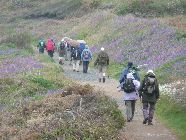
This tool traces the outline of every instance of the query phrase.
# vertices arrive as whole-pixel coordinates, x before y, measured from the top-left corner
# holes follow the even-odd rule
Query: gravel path
[[[176,136],[162,124],[155,117],[153,121],[154,125],[153,126],[143,125],[142,122],[143,121],[142,108],[141,110],[142,105],[140,101],[137,101],[135,114],[134,119],[132,122],[127,122],[125,127],[124,128],[121,132],[120,140],[177,140]],[[72,66],[69,65],[69,62],[65,62],[65,64],[61,67],[63,67],[65,76],[66,76],[73,79],[82,84],[89,84],[95,87],[95,89],[104,91],[105,95],[109,96],[113,99],[117,101],[119,108],[125,116],[125,108],[123,100],[123,92],[118,92],[116,87],[118,86],[118,81],[115,80],[111,78],[107,78],[105,83],[99,83],[98,80],[98,74],[96,70],[91,68],[89,69],[87,74],[82,73],[82,65],[80,65],[80,72],[76,72],[72,71]],[[57,55],[56,53],[54,59],[55,59],[57,64],[58,59],[56,55]]]

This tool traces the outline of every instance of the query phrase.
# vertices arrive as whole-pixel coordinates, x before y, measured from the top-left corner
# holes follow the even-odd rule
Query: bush
[[[33,53],[33,50],[31,45],[32,41],[31,35],[27,33],[19,33],[11,35],[8,37],[3,41],[1,42],[4,43],[10,43],[15,44],[18,49],[24,49],[32,53]]]
[[[116,9],[116,13],[119,15],[123,15],[128,13],[132,13],[136,15],[137,16],[144,16],[142,17],[151,16],[158,16],[171,15],[175,15],[184,14],[184,12],[186,9],[186,1],[182,0],[178,1],[170,0],[172,1],[166,0],[161,1],[157,0],[158,1],[152,0],[142,0],[144,1],[137,0],[133,0],[130,4],[126,3],[122,5],[117,7]]]

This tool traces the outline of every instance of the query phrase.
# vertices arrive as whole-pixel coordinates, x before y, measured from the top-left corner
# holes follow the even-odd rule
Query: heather
[[[27,101],[23,100],[15,108],[10,110],[5,110],[0,116],[1,124],[1,131],[0,136],[1,138],[12,139],[57,139],[61,138],[70,139],[100,139],[98,138],[107,139],[111,138],[114,139],[118,139],[118,130],[122,128],[124,121],[123,117],[121,113],[117,108],[116,104],[108,98],[104,96],[100,93],[94,93],[93,89],[88,85],[83,86],[77,85],[76,86],[67,88],[65,94],[63,90],[59,93],[46,95],[46,98],[36,101]],[[76,89],[76,92],[73,90]]]

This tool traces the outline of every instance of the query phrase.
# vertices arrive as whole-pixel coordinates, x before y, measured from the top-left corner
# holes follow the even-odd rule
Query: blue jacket
[[[93,57],[91,51],[88,49],[86,48],[82,51],[81,56],[81,60],[84,61],[88,61],[92,60]],[[86,51],[90,52],[89,53],[89,56],[86,60],[83,56]]]
[[[124,80],[125,80],[128,73],[132,73],[135,79],[136,80],[140,81],[140,78],[139,73],[133,68],[129,68],[129,67],[125,69],[124,69],[121,75],[120,74],[120,79],[119,80],[120,84],[124,82]]]

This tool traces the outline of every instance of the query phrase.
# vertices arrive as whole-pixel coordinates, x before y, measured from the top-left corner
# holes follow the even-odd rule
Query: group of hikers
[[[79,40],[74,43],[76,41],[72,41],[72,39],[65,37],[58,43],[57,47],[55,44],[53,40],[54,39],[48,39],[46,43],[45,42],[43,39],[39,40],[39,42],[37,46],[38,49],[40,54],[44,53],[45,48],[46,50],[47,51],[49,56],[52,58],[55,51],[57,51],[59,56],[59,64],[63,65],[64,63],[64,61],[69,61],[69,65],[72,65],[72,70],[78,72],[79,72],[79,67],[82,62],[83,66],[83,73],[87,73],[90,61],[93,59],[93,55],[89,47],[84,40]],[[107,67],[109,64],[109,55],[105,52],[103,46],[98,54],[96,59],[94,63],[94,66],[98,68],[99,74],[99,82],[101,82],[105,83],[106,77],[106,73]]]
[[[119,82],[120,84],[120,90],[118,91],[124,91],[124,98],[126,109],[127,122],[131,122],[133,120],[135,109],[135,104],[138,99],[138,98],[142,99],[143,107],[143,114],[144,118],[143,123],[144,124],[152,125],[153,116],[154,116],[155,107],[156,103],[159,98],[159,88],[157,79],[155,74],[152,70],[148,70],[141,83],[140,81],[140,77],[138,72],[139,70],[132,62],[128,62],[128,66],[122,72],[120,76]],[[73,65],[72,66],[73,71],[75,71],[79,72],[79,66],[82,62],[83,64],[83,73],[87,73],[88,69],[89,63],[93,58],[93,57],[92,53],[85,41],[80,41],[77,46],[70,43],[68,43],[72,40],[63,38],[56,47],[54,42],[53,39],[48,39],[46,44],[43,39],[38,42],[39,53],[44,53],[44,49],[46,49],[50,57],[53,57],[53,54],[57,47],[57,51],[59,55],[59,64],[63,65],[65,60],[66,61],[70,61],[69,65]],[[109,64],[109,57],[108,53],[106,53],[104,48],[102,47],[94,63],[94,66],[98,68],[99,74],[99,82],[101,82],[105,83],[106,79],[106,71]]]

